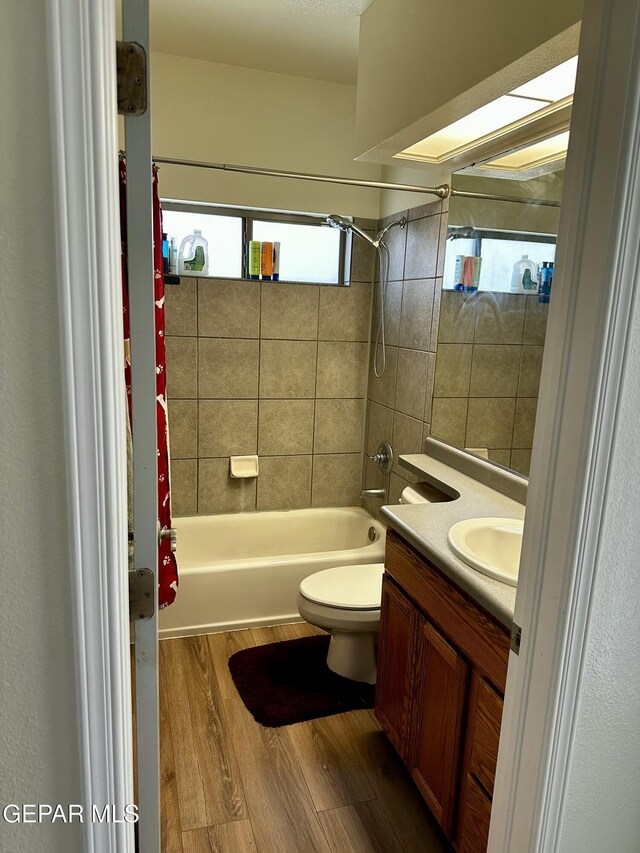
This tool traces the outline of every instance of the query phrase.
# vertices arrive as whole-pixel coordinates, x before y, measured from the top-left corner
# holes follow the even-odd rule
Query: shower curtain
[[[167,405],[166,398],[166,367],[164,329],[164,306],[165,300],[162,249],[162,214],[158,193],[157,167],[154,163],[152,178],[153,212],[154,293],[156,338],[156,422],[157,426],[158,518],[161,528],[171,528],[171,505],[170,496]],[[130,332],[127,272],[126,215],[126,160],[121,154],[119,172],[120,180],[121,264],[122,269],[123,323],[125,359],[124,369],[128,406],[129,428],[131,424],[132,403],[131,388]],[[159,548],[158,583],[158,599],[160,608],[168,607],[175,600],[178,584],[178,573],[175,555],[171,550],[170,539],[162,539]]]

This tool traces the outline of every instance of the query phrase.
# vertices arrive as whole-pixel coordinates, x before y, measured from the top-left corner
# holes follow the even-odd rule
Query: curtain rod
[[[442,199],[450,197],[459,197],[529,204],[554,207],[560,207],[560,201],[540,199],[531,199],[455,190],[447,184],[442,184],[434,188],[416,185],[364,180],[314,174],[219,163],[214,163],[163,157],[153,157],[155,163],[162,164],[264,176],[268,176],[361,187],[392,190],[434,195]]]

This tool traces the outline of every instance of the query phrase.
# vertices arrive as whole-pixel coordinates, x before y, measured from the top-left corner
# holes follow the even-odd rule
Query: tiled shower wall
[[[354,241],[349,287],[184,278],[179,286],[167,286],[166,307],[167,368],[173,513],[177,516],[324,506],[354,505],[360,502],[373,253],[361,240]],[[259,454],[260,468],[258,479],[234,480],[229,477],[229,456]],[[358,221],[363,227],[374,223]]]
[[[482,292],[474,294],[444,291],[441,298],[432,422],[432,434],[460,447],[488,450],[490,459],[528,476],[549,304],[539,304],[537,295]]]
[[[390,440],[397,460],[390,475],[386,476],[368,458],[364,467],[364,488],[387,488],[385,503],[397,502],[404,487],[415,479],[409,472],[398,465],[397,457],[401,454],[422,452],[424,438],[430,433],[433,384],[448,212],[447,202],[438,201],[395,214],[382,221],[383,226],[403,216],[408,218],[406,229],[395,227],[388,232],[387,241],[390,252],[390,264],[386,311],[387,368],[382,378],[376,378],[370,368],[368,387],[366,453],[373,456],[382,440]],[[375,514],[384,501],[370,497],[364,505]],[[376,298],[372,326],[372,340],[374,340],[378,321],[379,302]]]

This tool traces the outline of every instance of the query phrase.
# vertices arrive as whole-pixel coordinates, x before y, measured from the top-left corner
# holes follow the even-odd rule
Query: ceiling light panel
[[[507,169],[517,171],[530,169],[545,163],[564,158],[567,152],[569,137],[569,130],[516,151],[511,152],[505,155],[490,161],[482,166],[488,168]]]
[[[450,156],[470,142],[490,135],[540,110],[541,106],[540,101],[506,95],[495,100],[453,123],[403,151],[399,156],[437,161]]]
[[[525,84],[513,90],[511,94],[540,99],[553,103],[573,95],[577,69],[578,58],[577,56],[542,74]]]

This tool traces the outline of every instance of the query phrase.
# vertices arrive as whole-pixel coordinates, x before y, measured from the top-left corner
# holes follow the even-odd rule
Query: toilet
[[[337,674],[355,681],[376,684],[376,644],[380,620],[382,582],[384,571],[384,562],[359,565],[349,565],[326,569],[308,576],[300,584],[297,603],[300,616],[311,624],[328,632],[331,636],[327,659],[328,668]],[[434,501],[433,490],[425,483],[404,489],[400,503],[426,503]]]

